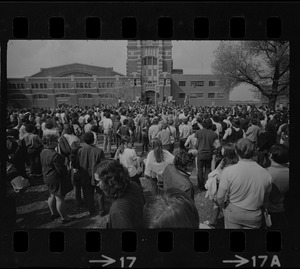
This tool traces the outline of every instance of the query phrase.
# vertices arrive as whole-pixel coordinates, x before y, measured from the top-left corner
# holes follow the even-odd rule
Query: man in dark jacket
[[[94,195],[95,188],[96,190],[99,207],[99,212],[100,216],[104,216],[106,212],[104,204],[104,195],[102,191],[99,187],[96,187],[94,176],[94,171],[96,167],[101,161],[105,159],[105,156],[103,150],[93,145],[94,140],[94,136],[92,132],[86,132],[83,137],[84,144],[78,150],[76,161],[76,168],[78,168],[80,174],[80,178],[83,191],[83,196],[85,204],[88,208],[91,216],[95,214]]]

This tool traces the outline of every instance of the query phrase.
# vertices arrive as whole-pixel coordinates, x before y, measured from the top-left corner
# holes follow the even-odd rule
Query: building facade
[[[55,107],[60,104],[87,106],[98,105],[102,103],[107,104],[116,104],[119,97],[126,101],[131,101],[134,97],[134,93],[130,86],[130,82],[127,77],[114,71],[113,68],[107,68],[74,63],[66,65],[49,68],[42,68],[40,72],[31,76],[23,78],[8,78],[7,93],[8,105],[20,107],[30,107],[34,106],[41,107]]]
[[[171,41],[164,41],[160,40],[154,41],[148,40],[138,41],[140,40],[128,41],[127,50],[127,61],[126,66],[127,76],[130,81],[130,85],[134,88],[135,96],[140,97],[143,102],[156,104],[171,95],[171,73],[173,64],[172,55],[172,45]]]
[[[218,79],[213,75],[202,75],[180,74],[176,74],[172,73],[172,89],[171,94],[177,105],[178,104],[185,104],[187,103],[192,106],[229,106],[229,93],[224,93],[223,88],[219,86]]]

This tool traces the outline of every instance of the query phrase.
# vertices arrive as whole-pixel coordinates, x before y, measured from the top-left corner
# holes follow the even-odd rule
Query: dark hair
[[[199,130],[200,128],[198,124],[199,123],[194,123],[192,126],[192,130],[195,131]]]
[[[232,125],[235,127],[239,128],[241,124],[240,123],[240,119],[236,118],[235,117],[232,121]]]
[[[254,155],[255,148],[255,144],[253,142],[246,138],[240,138],[235,144],[235,149],[238,156],[244,159],[249,159],[253,157]]]
[[[175,156],[174,160],[174,164],[177,169],[179,170],[186,171],[188,166],[194,164],[195,160],[195,156],[193,154],[189,153],[185,150],[180,150]]]
[[[93,118],[91,116],[87,119],[87,123],[89,123],[93,121]]]
[[[25,129],[27,133],[33,133],[35,129],[35,128],[34,124],[30,123],[29,123],[25,125]]]
[[[160,163],[164,161],[163,151],[162,147],[162,143],[160,139],[156,138],[155,137],[152,141],[152,147],[154,151],[154,156],[157,162]]]
[[[64,124],[64,128],[66,133],[69,134],[74,134],[74,130],[73,127],[68,124]]]
[[[127,118],[123,120],[123,125],[127,125],[128,121],[128,119]]]
[[[212,123],[211,119],[209,118],[204,118],[203,123],[202,121],[202,126],[207,129],[211,129],[213,124]]]
[[[280,144],[275,144],[277,145],[273,145],[270,149],[270,153],[272,154],[271,159],[275,162],[279,164],[286,164],[289,160],[288,152],[288,148],[284,145]]]
[[[227,143],[222,146],[224,149],[223,157],[221,167],[221,169],[223,169],[228,166],[231,165],[236,164],[239,160],[234,148],[234,143]]]
[[[155,196],[151,198],[144,208],[144,223],[145,227],[150,228],[190,228],[199,229],[199,216],[198,211],[194,203],[190,197],[184,192],[178,189],[170,188],[163,195],[159,196]]]
[[[91,131],[96,132],[98,132],[98,126],[96,125],[92,125],[91,130]]]
[[[130,179],[128,171],[123,165],[116,160],[112,159],[103,160],[96,168],[95,174],[97,174],[102,182],[101,188],[109,198],[117,199],[123,196],[126,192],[129,187],[130,183]]]
[[[94,141],[94,135],[93,133],[89,131],[90,132],[86,132],[83,136],[83,141],[87,144],[91,145]]]
[[[52,129],[54,126],[52,119],[47,119],[45,124],[45,128],[48,129]]]

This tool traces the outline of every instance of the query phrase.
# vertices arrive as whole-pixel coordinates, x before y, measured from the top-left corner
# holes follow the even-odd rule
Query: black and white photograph
[[[19,230],[36,229],[164,229],[175,228],[198,229],[263,229],[280,230],[289,229],[289,218],[286,213],[289,206],[289,177],[290,45],[288,41],[279,40],[215,41],[139,40],[9,40],[7,50],[6,176],[8,181],[7,196],[10,201],[5,225]]]

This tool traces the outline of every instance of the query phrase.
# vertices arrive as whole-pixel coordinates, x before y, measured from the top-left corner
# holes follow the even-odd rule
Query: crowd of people
[[[78,207],[86,208],[91,216],[98,214],[102,216],[109,214],[108,228],[215,228],[218,221],[223,220],[225,229],[257,229],[263,227],[265,212],[271,216],[272,228],[287,228],[286,206],[289,187],[289,110],[285,107],[272,110],[267,107],[250,105],[237,105],[232,107],[208,106],[202,107],[190,106],[158,105],[102,105],[90,107],[25,108],[19,109],[7,108],[7,199],[12,209],[10,219],[14,222],[16,218],[16,209],[15,195],[11,195],[11,181],[17,175],[32,182],[38,177],[42,177],[49,191],[48,205],[51,214],[49,222],[60,217],[62,224],[73,221],[66,211],[65,196],[75,188],[75,198]],[[196,206],[194,198],[196,190],[201,192],[207,191],[206,197],[214,202],[210,221],[199,223],[199,210]],[[146,200],[140,178],[143,177],[150,181],[152,190],[150,199]],[[197,172],[197,187],[192,184],[190,175],[195,168]],[[135,143],[141,143],[142,152],[136,152]],[[107,199],[111,201],[108,207]]]

